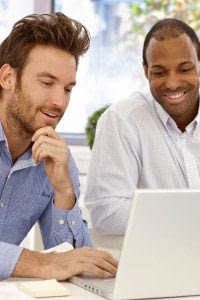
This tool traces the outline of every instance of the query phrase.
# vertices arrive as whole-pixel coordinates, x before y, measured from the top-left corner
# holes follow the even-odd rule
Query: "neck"
[[[31,139],[25,140],[23,138],[19,137],[14,134],[6,134],[6,131],[5,133],[7,140],[9,149],[13,164],[17,161],[17,160],[29,147],[31,143]]]
[[[16,124],[9,119],[8,121],[6,117],[2,112],[4,110],[0,110],[0,119],[7,141],[12,160],[13,164],[14,164],[19,157],[28,149],[31,143],[31,138],[30,134],[24,133]]]
[[[175,116],[174,118],[172,117],[176,123],[179,129],[183,132],[185,131],[185,129],[189,123],[191,123],[194,119],[198,113],[199,104],[198,102],[196,109],[193,112],[187,113],[186,112],[183,119],[183,116],[180,116],[180,119],[179,116]]]

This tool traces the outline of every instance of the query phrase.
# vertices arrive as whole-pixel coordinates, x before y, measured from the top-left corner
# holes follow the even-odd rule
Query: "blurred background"
[[[76,136],[79,134],[84,134],[88,116],[103,106],[114,102],[129,95],[134,90],[147,89],[147,83],[143,75],[142,62],[141,54],[144,35],[157,20],[167,17],[173,17],[181,19],[192,26],[198,33],[200,28],[200,0],[174,0],[170,1],[162,0],[56,0],[0,0],[0,41],[2,41],[8,34],[14,22],[28,14],[33,13],[47,13],[53,11],[61,11],[70,17],[78,20],[84,24],[89,30],[91,35],[91,47],[89,52],[81,59],[77,75],[77,85],[73,91],[70,106],[64,117],[56,129],[61,133]]]
[[[88,221],[90,229],[90,217],[84,205],[84,197],[87,179],[87,173],[91,152],[86,139],[85,130],[88,121],[88,117],[97,112],[93,121],[97,122],[95,118],[104,110],[103,107],[126,97],[135,90],[140,90],[144,91],[148,89],[148,84],[143,74],[142,61],[142,48],[144,36],[154,23],[163,18],[172,17],[180,19],[191,25],[199,36],[200,30],[200,0],[194,0],[115,0],[0,0],[0,42],[8,35],[14,23],[21,18],[29,14],[38,13],[62,12],[68,16],[77,20],[87,27],[91,35],[91,46],[89,51],[80,61],[77,76],[77,84],[73,91],[69,107],[63,118],[57,128],[57,131],[61,134],[68,144],[78,166],[81,185],[81,196],[79,200],[83,213],[84,218]],[[93,241],[96,246],[102,247],[120,249],[122,239],[106,237],[102,239],[91,231]],[[38,227],[36,225],[23,243],[24,246],[38,250],[42,248]]]

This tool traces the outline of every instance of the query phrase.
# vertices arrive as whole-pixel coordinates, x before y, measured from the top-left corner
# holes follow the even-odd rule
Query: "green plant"
[[[102,114],[109,106],[110,105],[107,105],[97,110],[90,116],[89,117],[86,126],[85,133],[86,131],[86,136],[88,144],[88,146],[89,146],[91,150],[94,142],[95,134],[96,130],[97,122],[99,118]]]
[[[159,20],[170,17],[179,19],[185,22],[191,26],[196,32],[200,29],[200,0],[144,0],[142,1],[138,0],[134,0],[130,6],[130,10],[132,22],[131,30],[131,34],[133,38],[137,43],[139,38],[143,40],[145,35],[152,25],[156,23]]]

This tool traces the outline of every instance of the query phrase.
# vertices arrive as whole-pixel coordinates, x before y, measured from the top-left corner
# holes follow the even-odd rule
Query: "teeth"
[[[171,95],[166,95],[168,98],[175,99],[182,97],[184,93],[182,91],[182,93]]]
[[[48,115],[52,117],[56,117],[56,115],[49,113],[43,111],[43,113]]]

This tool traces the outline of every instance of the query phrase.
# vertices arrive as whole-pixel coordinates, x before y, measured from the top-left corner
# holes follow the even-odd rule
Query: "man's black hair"
[[[189,37],[196,48],[198,60],[200,60],[200,43],[197,35],[193,29],[188,25],[182,21],[177,19],[171,18],[167,18],[157,22],[150,30],[147,34],[144,41],[143,50],[143,65],[148,66],[146,55],[147,48],[151,39],[154,38],[159,41],[161,41],[173,39],[178,37],[182,34],[186,34]]]

